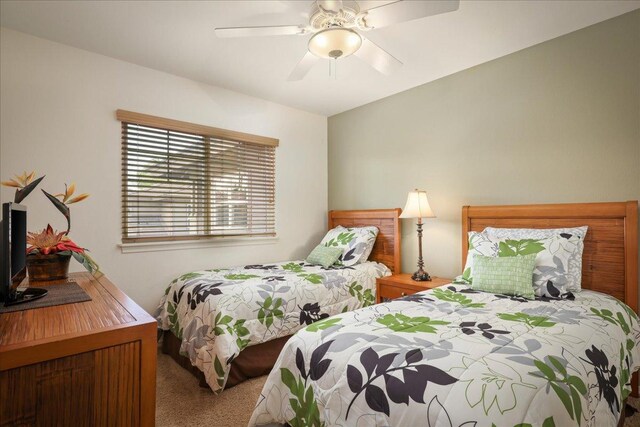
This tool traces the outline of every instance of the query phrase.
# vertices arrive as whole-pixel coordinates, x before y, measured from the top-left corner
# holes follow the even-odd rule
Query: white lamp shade
[[[399,218],[434,218],[435,216],[429,204],[426,193],[426,191],[416,190],[409,192],[406,204]]]

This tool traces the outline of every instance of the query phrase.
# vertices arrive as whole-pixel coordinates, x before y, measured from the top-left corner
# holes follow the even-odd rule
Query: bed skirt
[[[257,377],[269,374],[275,363],[282,349],[291,336],[286,336],[260,344],[247,347],[235,358],[231,364],[229,376],[225,388],[230,388],[251,378]],[[181,366],[194,375],[199,381],[201,387],[209,387],[205,380],[204,373],[190,363],[189,358],[180,354],[181,340],[174,335],[171,331],[164,331],[162,345],[162,352],[168,355]]]

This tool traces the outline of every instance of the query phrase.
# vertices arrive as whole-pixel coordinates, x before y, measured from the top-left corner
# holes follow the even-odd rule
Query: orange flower
[[[28,174],[25,170],[22,175],[15,175],[14,179],[7,181],[3,181],[0,183],[4,186],[13,187],[20,189],[24,188],[32,182],[35,175],[35,170]]]
[[[79,247],[70,239],[66,236],[66,232],[55,232],[49,224],[47,228],[38,233],[29,232],[27,238],[27,243],[30,245],[27,250],[27,253],[35,253],[35,252],[46,255],[66,251],[70,251],[82,254],[84,253],[84,249]]]
[[[62,198],[62,203],[71,204],[79,202],[89,197],[89,194],[85,193],[79,195],[73,198],[71,198],[75,191],[75,184],[73,183],[68,186],[65,183],[65,192],[63,193],[56,194],[55,197]]]

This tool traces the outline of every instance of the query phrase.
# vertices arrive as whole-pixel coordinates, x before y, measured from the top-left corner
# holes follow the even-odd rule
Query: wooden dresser
[[[0,314],[0,426],[24,426],[41,425],[64,426],[153,426],[155,422],[156,362],[156,321],[115,286],[104,276],[97,280],[87,273],[70,274],[69,281],[75,281],[90,295],[91,301]],[[36,286],[45,287],[41,281]]]

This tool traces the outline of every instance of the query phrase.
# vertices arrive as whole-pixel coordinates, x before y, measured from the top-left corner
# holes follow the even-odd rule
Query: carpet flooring
[[[208,389],[200,387],[197,380],[189,373],[174,362],[169,356],[158,353],[156,423],[158,427],[172,426],[207,427],[246,427],[266,379],[266,376],[253,379],[240,384],[216,396]],[[625,427],[640,427],[640,414],[636,413],[626,418]],[[629,403],[634,407],[640,409],[640,399],[629,398]]]

